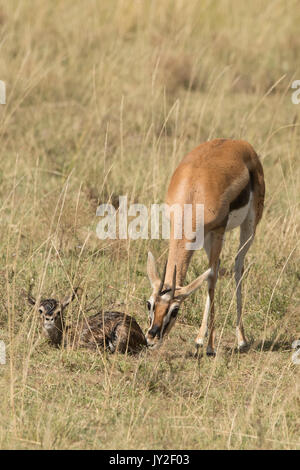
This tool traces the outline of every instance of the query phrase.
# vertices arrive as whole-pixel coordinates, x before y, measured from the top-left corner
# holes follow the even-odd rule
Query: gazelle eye
[[[179,310],[179,306],[176,306],[176,308],[175,306],[171,312],[171,317],[176,318],[178,314]]]
[[[39,308],[38,311],[41,315],[43,313],[43,309],[41,308]]]
[[[152,306],[150,301],[147,301],[147,305],[148,311],[150,311]]]

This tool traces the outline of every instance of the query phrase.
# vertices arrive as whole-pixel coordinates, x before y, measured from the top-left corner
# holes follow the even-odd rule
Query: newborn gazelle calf
[[[101,312],[86,318],[81,319],[75,324],[70,326],[66,326],[64,320],[64,310],[80,291],[77,287],[72,295],[66,297],[61,301],[54,299],[42,299],[38,305],[38,309],[44,334],[54,346],[69,345],[77,347],[83,347],[91,349],[107,349],[111,352],[117,351],[123,353],[137,353],[147,344],[143,332],[134,318],[123,313],[114,311]],[[36,305],[36,300],[31,294],[27,294],[30,305]]]

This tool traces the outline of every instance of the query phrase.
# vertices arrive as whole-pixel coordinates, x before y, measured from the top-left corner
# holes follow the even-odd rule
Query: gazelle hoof
[[[242,352],[240,353],[248,351],[249,347],[249,344],[247,342],[243,342],[239,344],[238,345],[238,352]]]
[[[215,350],[208,346],[206,351],[206,355],[208,356],[215,357],[216,355]]]
[[[196,358],[202,355],[203,353],[203,343],[196,341],[195,344],[196,350],[194,354],[194,358],[195,356]]]

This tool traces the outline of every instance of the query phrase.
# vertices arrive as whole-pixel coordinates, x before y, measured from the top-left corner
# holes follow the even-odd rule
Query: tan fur
[[[134,354],[139,352],[147,343],[144,335],[139,325],[133,317],[122,312],[112,311],[100,312],[92,316],[81,318],[71,325],[67,327],[64,322],[64,310],[80,291],[77,287],[72,294],[65,297],[61,302],[55,299],[43,299],[39,302],[38,309],[43,333],[55,347],[70,345],[73,349],[81,347],[95,350],[99,348],[102,349],[107,349],[112,352],[129,353]],[[36,305],[36,300],[29,292],[27,296],[30,305]]]
[[[249,181],[249,170],[254,176],[254,189],[253,193],[257,225],[262,215],[264,199],[264,182],[262,166],[256,153],[250,144],[241,140],[216,139],[202,144],[189,153],[182,161],[174,172],[169,185],[166,200],[167,205],[180,204],[183,208],[183,204],[204,204],[204,234],[224,226],[229,210],[229,205],[239,194]],[[181,248],[187,242],[180,240],[171,240],[170,245],[173,256],[169,257],[165,283],[170,284],[174,267],[174,254],[177,248]],[[177,275],[181,284],[184,280],[189,260],[189,253],[180,253],[180,266],[177,270]]]
[[[166,203],[170,206],[177,203],[183,208],[184,204],[192,204],[193,209],[199,204],[204,204],[204,235],[209,242],[209,267],[213,270],[209,278],[210,326],[209,348],[213,351],[214,323],[214,290],[217,278],[218,267],[223,238],[230,211],[230,205],[235,202],[246,187],[252,185],[252,200],[247,218],[241,226],[244,234],[251,229],[251,240],[245,251],[247,251],[255,234],[256,227],[262,216],[265,190],[263,171],[262,166],[256,153],[250,144],[241,140],[216,139],[202,144],[185,156],[173,174],[167,192]],[[176,276],[176,288],[183,286],[190,260],[194,252],[185,248],[187,241],[174,239],[174,217],[171,213],[171,234],[167,267],[165,279],[165,287],[171,287],[175,264],[177,269]],[[156,304],[152,324],[161,326],[165,315],[168,310],[165,305],[161,306],[161,302],[154,287],[160,282],[157,278],[154,286],[152,282],[153,294],[156,298]],[[241,319],[239,313],[238,336],[242,337],[240,344],[245,341]],[[202,341],[206,328],[206,320],[204,320],[199,334]],[[195,217],[193,212],[192,227],[195,231]],[[254,211],[254,221],[252,221],[250,211]],[[156,269],[154,264],[151,268],[153,274]],[[243,263],[245,253],[239,262]],[[149,340],[149,331],[147,337]]]

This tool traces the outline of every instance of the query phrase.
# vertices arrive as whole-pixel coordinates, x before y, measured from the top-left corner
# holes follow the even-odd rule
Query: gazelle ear
[[[153,290],[157,290],[159,288],[160,284],[160,279],[157,272],[155,260],[153,255],[149,250],[148,254],[147,267],[147,273]]]
[[[23,289],[22,288],[22,293],[27,300],[31,305],[35,305],[36,303],[36,299],[29,293],[31,292],[28,292]]]
[[[210,268],[202,274],[188,285],[180,288],[181,289],[176,289],[176,292],[175,297],[178,298],[178,297],[185,298],[192,294],[193,292],[199,288],[204,281],[208,279],[211,274],[211,270]]]
[[[73,290],[72,294],[65,297],[60,302],[63,309],[69,305],[74,299],[76,295],[81,295],[82,291],[83,290],[79,287],[77,287]]]
[[[36,300],[32,295],[28,294],[27,293],[27,298],[28,302],[32,305],[35,305],[36,304]]]

